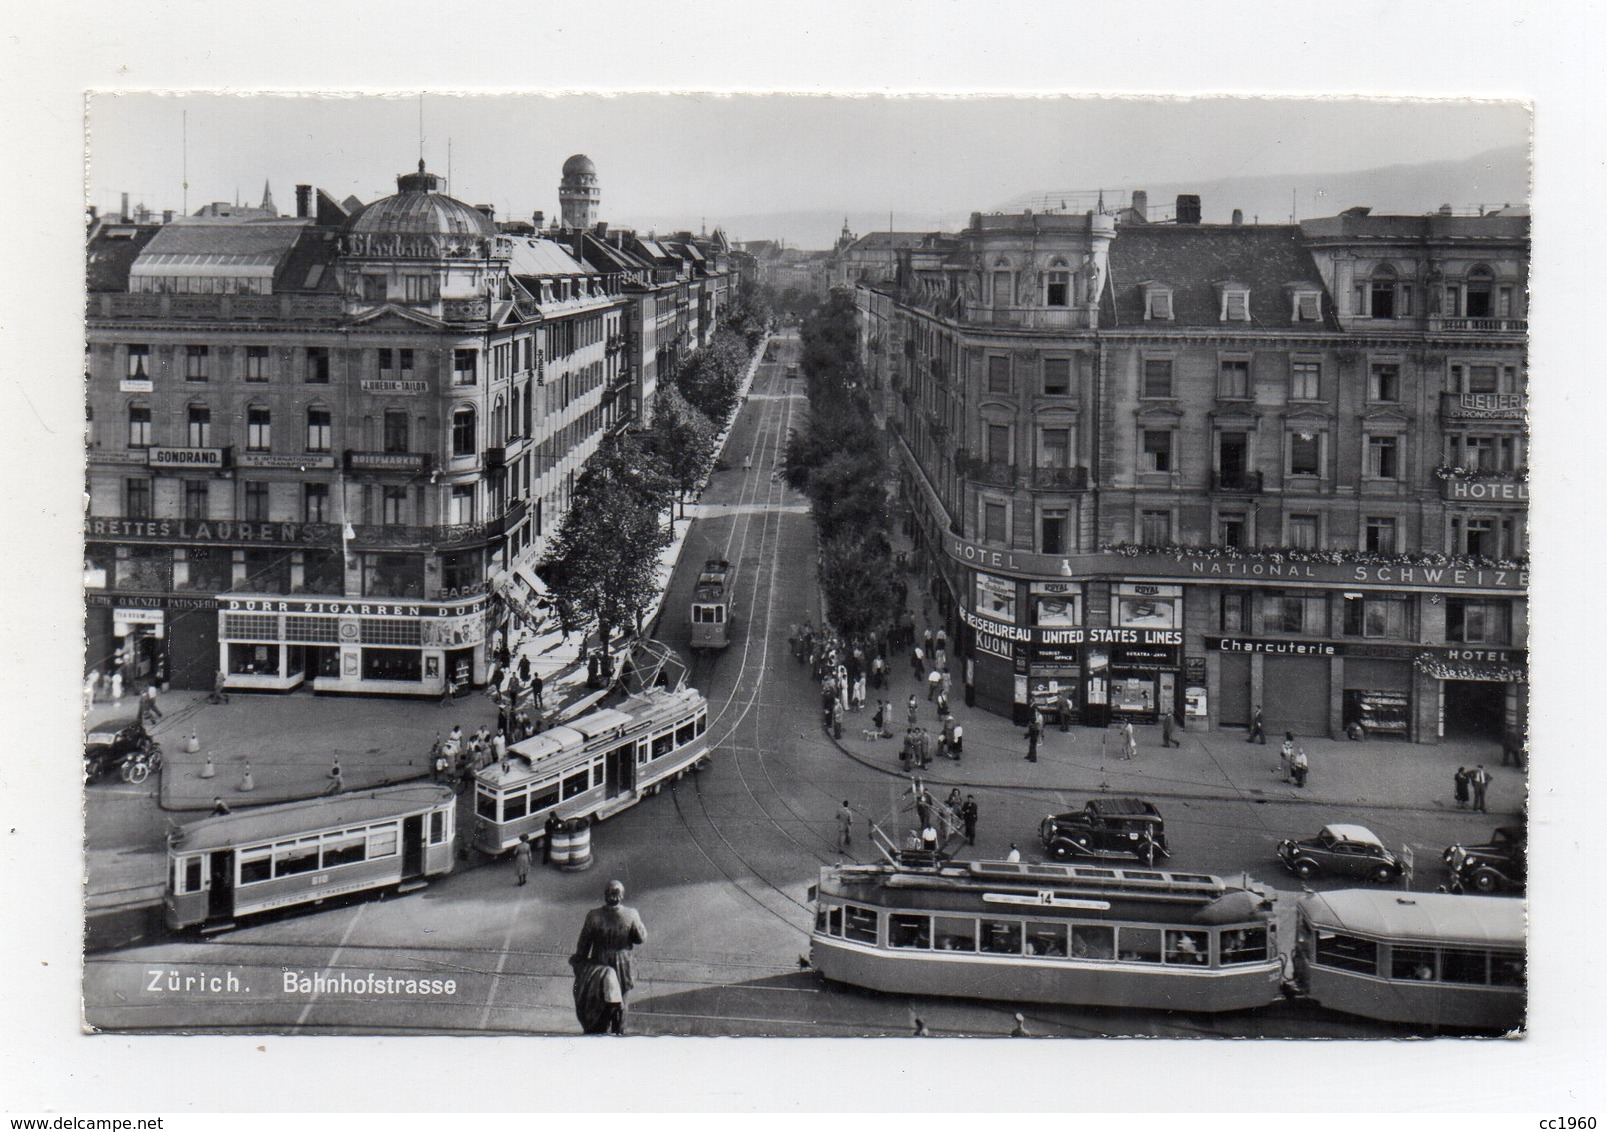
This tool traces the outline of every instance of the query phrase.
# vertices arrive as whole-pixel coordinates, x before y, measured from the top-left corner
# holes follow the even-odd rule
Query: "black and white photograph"
[[[1551,901],[1580,900],[1567,868],[1528,843],[1571,773],[1532,666],[1566,612],[1531,615],[1531,469],[1571,458],[1536,422],[1530,372],[1543,373],[1531,219],[1544,110],[1518,86],[1215,93],[1175,89],[698,89],[700,84],[354,83],[328,71],[291,83],[85,84],[79,260],[57,269],[81,280],[82,418],[46,426],[82,513],[40,519],[77,559],[48,668],[83,755],[70,756],[82,846],[58,900],[81,926],[65,1026],[90,1062],[101,1048],[315,1052],[320,1042],[521,1039],[666,1076],[726,1048],[845,1071],[855,1058],[1134,1066],[1150,1049],[1236,1068],[1350,1056],[1436,1067],[1547,1041],[1536,957]],[[449,1052],[435,1064],[467,1085],[474,1061]],[[1134,1093],[1136,1111],[1185,1102]]]

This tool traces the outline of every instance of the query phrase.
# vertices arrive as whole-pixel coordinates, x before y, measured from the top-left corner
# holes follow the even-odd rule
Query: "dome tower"
[[[571,156],[564,164],[559,190],[562,224],[566,229],[590,229],[597,224],[600,199],[600,187],[594,163],[582,153]]]

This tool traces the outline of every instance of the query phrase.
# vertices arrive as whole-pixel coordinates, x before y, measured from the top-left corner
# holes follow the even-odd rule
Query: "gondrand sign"
[[[948,555],[974,569],[1045,578],[1114,577],[1224,582],[1269,581],[1298,585],[1316,584],[1439,590],[1494,590],[1520,593],[1528,590],[1528,569],[1406,565],[1391,563],[1274,561],[1267,559],[1213,557],[1203,554],[1110,554],[1063,556],[991,548],[951,535],[945,540]]]

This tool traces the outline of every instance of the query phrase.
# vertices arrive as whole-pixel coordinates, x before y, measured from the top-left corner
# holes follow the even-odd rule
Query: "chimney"
[[[1236,208],[1232,210],[1231,219],[1232,226],[1237,227],[1243,225],[1243,214],[1241,209]]]
[[[605,222],[597,222],[595,229],[595,234],[600,239],[606,239],[608,232],[608,224]]]
[[[295,191],[296,207],[296,217],[301,218],[308,218],[311,212],[312,188],[311,184],[298,184]]]
[[[174,218],[174,210],[170,209],[164,209],[162,215],[162,222],[164,225],[173,223]]]
[[[1134,190],[1132,194],[1132,211],[1138,220],[1147,222],[1147,190]]]
[[[1179,194],[1176,199],[1176,223],[1181,224],[1198,225],[1201,221],[1201,204],[1200,197],[1196,194]]]
[[[130,211],[129,192],[122,192],[121,197],[120,219],[124,222],[128,222],[131,218]]]
[[[535,228],[538,232],[544,227],[544,212],[540,210],[533,211],[533,223]]]

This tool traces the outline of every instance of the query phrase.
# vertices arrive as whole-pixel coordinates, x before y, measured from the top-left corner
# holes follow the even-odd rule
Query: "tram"
[[[1068,1004],[1217,1012],[1259,1007],[1279,997],[1283,973],[1273,913],[1274,891],[1250,883],[1241,888],[1209,875],[1071,865],[970,861],[919,868],[896,863],[826,866],[811,894],[817,905],[810,961],[829,980],[890,992]]]
[[[733,588],[735,572],[729,561],[710,557],[705,563],[697,578],[690,608],[690,648],[694,651],[701,649],[723,649],[728,646],[734,614],[734,597]]]
[[[481,769],[476,776],[474,846],[489,854],[500,854],[513,847],[523,833],[540,844],[548,817],[604,819],[657,792],[664,781],[678,776],[707,758],[707,702],[695,688],[648,687],[617,705],[590,713],[512,745],[507,759]]]
[[[393,886],[407,892],[423,886],[425,878],[450,872],[454,863],[454,792],[445,786],[413,784],[341,794],[203,818],[182,826],[170,837],[165,901],[166,921],[171,928],[223,929],[246,915],[304,904],[316,904],[337,896]]]
[[[1522,1028],[1525,1012],[1525,912],[1521,898],[1355,889],[1305,895],[1299,902],[1293,963],[1297,980],[1309,997],[1332,1010],[1385,1021],[1423,1023],[1449,1028],[1506,1031]]]

